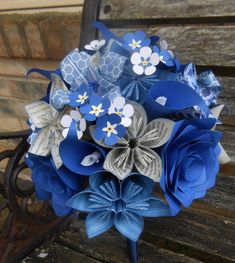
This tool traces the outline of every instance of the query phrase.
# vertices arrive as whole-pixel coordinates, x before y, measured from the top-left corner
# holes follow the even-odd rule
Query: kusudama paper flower
[[[167,119],[157,119],[147,124],[147,117],[144,108],[137,104],[133,104],[135,113],[133,117],[131,126],[127,127],[126,133],[126,137],[120,138],[118,142],[108,154],[105,159],[104,165],[104,169],[112,173],[120,179],[123,179],[129,175],[135,167],[139,173],[148,177],[155,181],[159,181],[162,170],[161,160],[157,152],[153,150],[165,144],[170,137],[174,124],[174,122]],[[94,135],[94,126],[90,126],[91,135],[96,143],[104,147],[108,146],[101,141],[96,139]]]
[[[152,180],[139,174],[132,174],[120,183],[117,179],[106,172],[101,172],[90,176],[89,181],[89,188],[75,195],[67,202],[67,206],[76,210],[89,213],[86,219],[86,230],[89,238],[97,236],[107,231],[114,225],[119,232],[128,238],[134,241],[137,241],[143,229],[144,223],[143,217],[153,217],[170,216],[171,214],[169,207],[158,198],[152,195],[152,192],[154,184]]]

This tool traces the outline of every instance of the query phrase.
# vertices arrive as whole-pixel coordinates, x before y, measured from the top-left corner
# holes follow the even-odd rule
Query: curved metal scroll
[[[48,202],[38,202],[35,198],[35,194],[33,185],[29,175],[26,171],[27,167],[24,161],[24,155],[27,151],[29,146],[27,142],[29,131],[21,131],[23,132],[4,133],[0,133],[0,140],[19,139],[20,141],[14,150],[7,150],[0,153],[0,162],[8,159],[5,169],[0,170],[0,263],[6,263],[16,262],[22,258],[47,237],[49,233],[54,233],[63,219],[58,219],[53,213]]]

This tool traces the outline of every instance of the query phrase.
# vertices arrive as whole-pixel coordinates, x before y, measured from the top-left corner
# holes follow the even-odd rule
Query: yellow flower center
[[[148,65],[148,61],[146,59],[142,62],[143,66],[147,66]]]

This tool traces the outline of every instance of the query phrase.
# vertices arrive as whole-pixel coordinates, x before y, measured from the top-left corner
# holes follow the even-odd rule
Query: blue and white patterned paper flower
[[[103,98],[95,94],[93,94],[90,99],[88,104],[87,104],[80,108],[81,113],[84,114],[84,118],[88,121],[93,121],[107,113],[109,108],[111,104],[110,100],[107,98]]]
[[[125,98],[121,97],[116,97],[111,103],[111,105],[108,112],[109,114],[113,114],[114,113],[121,117],[121,124],[125,127],[127,127],[131,125],[131,117],[132,117],[134,113],[134,109],[132,105],[130,104],[126,104],[126,102]]]
[[[142,47],[139,52],[136,52],[132,54],[131,58],[131,62],[133,65],[133,70],[137,75],[141,75],[144,73],[145,75],[149,75],[153,74],[156,70],[156,65],[158,65],[160,61],[159,55],[156,53],[152,53],[152,49],[149,47]]]
[[[89,238],[97,236],[107,231],[114,225],[117,230],[122,234],[133,241],[137,241],[143,229],[144,223],[143,217],[155,217],[170,216],[171,214],[169,207],[152,194],[154,184],[152,180],[139,174],[133,174],[120,183],[115,177],[106,172],[102,172],[100,173],[94,174],[89,177],[89,188],[72,197],[67,203],[67,206],[79,211],[87,212],[89,213],[86,219],[86,230]]]
[[[140,49],[142,47],[149,46],[150,44],[150,39],[146,36],[145,32],[141,31],[138,31],[134,33],[128,33],[123,36],[124,44],[124,48],[126,48],[128,50],[136,51]]]
[[[70,115],[64,115],[61,120],[61,125],[66,129],[63,129],[62,134],[64,138],[66,138],[68,134],[70,126],[71,126],[72,122],[75,122],[76,126],[77,136],[78,139],[81,139],[83,135],[83,133],[86,129],[86,122],[84,118],[82,118],[80,113],[76,110],[72,110],[71,112],[70,110]]]
[[[125,132],[126,132],[125,128],[121,123],[122,120],[120,116],[116,114],[112,114],[110,115],[106,115],[102,117],[99,118],[96,122],[96,127],[94,131],[94,135],[96,139],[100,141],[103,140],[105,144],[111,146],[117,143],[119,138],[121,138],[125,136]]]

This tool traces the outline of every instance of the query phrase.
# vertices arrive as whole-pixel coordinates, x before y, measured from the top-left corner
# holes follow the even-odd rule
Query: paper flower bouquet
[[[42,74],[50,80],[47,95],[38,101],[26,106],[31,132],[28,140],[30,147],[25,159],[27,164],[32,170],[32,179],[35,185],[36,195],[39,200],[49,200],[53,209],[58,216],[68,215],[75,211],[87,212],[86,229],[88,237],[92,238],[114,227],[131,242],[137,241],[144,227],[144,217],[152,217],[175,216],[182,207],[189,207],[195,199],[204,197],[208,189],[214,186],[220,163],[230,161],[220,143],[221,133],[214,130],[219,123],[218,116],[224,105],[218,105],[216,100],[221,90],[219,82],[210,70],[197,75],[193,63],[182,65],[165,42],[157,36],[148,36],[143,32],[127,33],[122,38],[115,35],[99,22],[95,22],[94,26],[100,30],[104,40],[95,40],[85,47],[86,51],[76,49],[72,51],[61,61],[59,70],[51,71],[31,69],[28,74],[34,72]],[[165,196],[164,201],[154,194],[154,187],[158,183]]]

